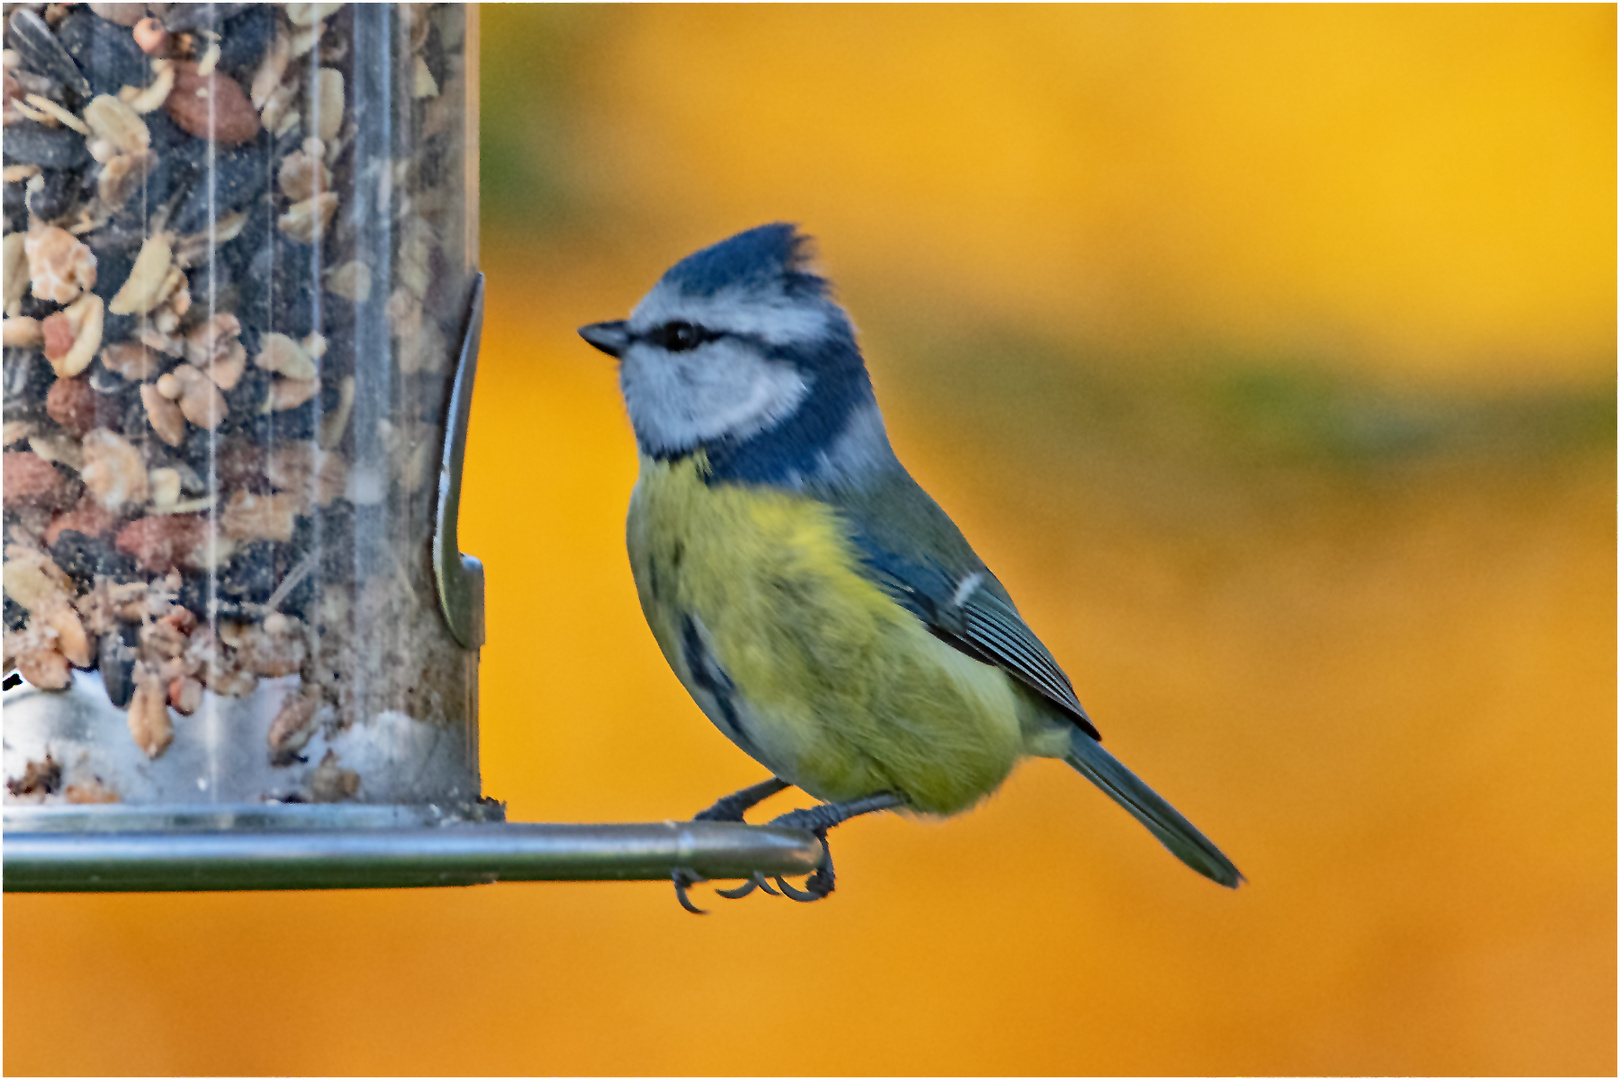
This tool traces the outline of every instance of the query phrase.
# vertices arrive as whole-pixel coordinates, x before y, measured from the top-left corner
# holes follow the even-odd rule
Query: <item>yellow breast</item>
[[[778,775],[820,798],[842,800],[887,790],[900,792],[920,812],[949,813],[966,808],[999,785],[1021,753],[1018,696],[1005,674],[944,644],[865,576],[846,526],[832,508],[811,498],[763,486],[704,483],[697,457],[669,465],[644,458],[629,513],[627,542],[643,609],[666,658],[697,701],[720,727],[739,726],[738,743]],[[695,650],[719,671],[692,670]]]

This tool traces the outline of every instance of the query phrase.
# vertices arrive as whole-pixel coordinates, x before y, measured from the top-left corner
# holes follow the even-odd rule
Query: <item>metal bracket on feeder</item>
[[[450,401],[440,470],[435,530],[432,545],[434,575],[440,607],[451,633],[464,648],[477,649],[484,644],[484,571],[479,559],[460,553],[457,533],[462,475],[474,382],[483,321],[485,278],[481,272],[473,280]]]

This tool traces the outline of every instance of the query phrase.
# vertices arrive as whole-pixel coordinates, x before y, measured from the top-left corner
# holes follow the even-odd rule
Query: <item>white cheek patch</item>
[[[644,443],[656,451],[670,452],[690,449],[702,442],[728,436],[744,440],[792,414],[809,393],[810,382],[789,364],[767,361],[746,346],[721,339],[685,353],[672,353],[640,343],[628,349],[621,367],[621,382],[633,425]]]
[[[680,294],[670,287],[658,285],[637,306],[628,321],[631,333],[641,333],[671,321],[687,321],[706,328],[755,338],[777,345],[819,340],[832,329],[837,308],[828,301],[761,296],[758,291],[723,290],[711,296],[695,298]]]

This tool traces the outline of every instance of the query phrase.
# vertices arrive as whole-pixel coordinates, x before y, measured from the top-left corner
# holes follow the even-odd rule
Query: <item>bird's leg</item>
[[[746,811],[771,796],[791,786],[788,782],[772,777],[766,780],[719,799],[710,807],[694,816],[693,821],[743,822]]]
[[[769,824],[808,829],[822,842],[824,855],[821,864],[807,879],[803,890],[790,885],[779,875],[775,879],[777,884],[788,897],[801,902],[811,902],[825,898],[834,890],[835,877],[827,835],[829,829],[854,817],[903,805],[905,799],[894,793],[885,792],[840,803],[829,803],[810,808],[792,811],[772,820]]]
[[[766,780],[719,799],[710,807],[694,816],[693,821],[744,822],[746,811],[765,799],[792,785],[772,776]],[[704,910],[696,907],[687,895],[687,889],[702,880],[694,871],[684,867],[676,867],[671,874],[678,901],[686,910],[695,914],[707,914]],[[734,890],[716,890],[719,894],[732,899],[739,899],[749,894],[757,887],[763,887],[767,893],[776,894],[757,871],[753,879]]]

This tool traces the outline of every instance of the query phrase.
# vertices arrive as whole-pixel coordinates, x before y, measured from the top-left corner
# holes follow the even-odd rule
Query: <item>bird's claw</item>
[[[824,899],[835,890],[835,878],[829,853],[824,863],[815,870],[805,881],[805,888],[801,889],[792,885],[779,876],[774,879],[786,896],[796,901],[806,903]],[[822,837],[824,845],[826,839]]]
[[[671,876],[678,902],[687,911],[696,915],[707,915],[707,911],[696,906],[689,897],[687,891],[691,886],[707,879],[699,877],[695,872],[685,868],[677,868],[672,871]]]
[[[708,910],[697,907],[690,898],[687,891],[691,886],[708,880],[685,868],[678,868],[672,872],[672,879],[678,900],[684,909],[694,914],[708,914]],[[758,889],[772,896],[780,896],[776,889],[772,888],[762,872],[756,871],[752,877],[741,885],[731,889],[715,889],[716,894],[729,899],[742,899]]]
[[[717,895],[734,900],[743,898],[759,888],[759,882],[751,877],[741,885],[732,889],[715,889]]]
[[[823,892],[816,884],[816,879],[820,874],[819,870],[808,879],[806,883],[810,888],[801,890],[795,887],[779,876],[776,879],[777,884],[788,898],[804,903],[813,902],[823,899],[832,891],[830,883]]]
[[[752,877],[741,885],[732,889],[716,889],[716,894],[729,899],[740,899],[759,889],[772,896],[780,895],[769,885],[762,872],[756,871]]]

